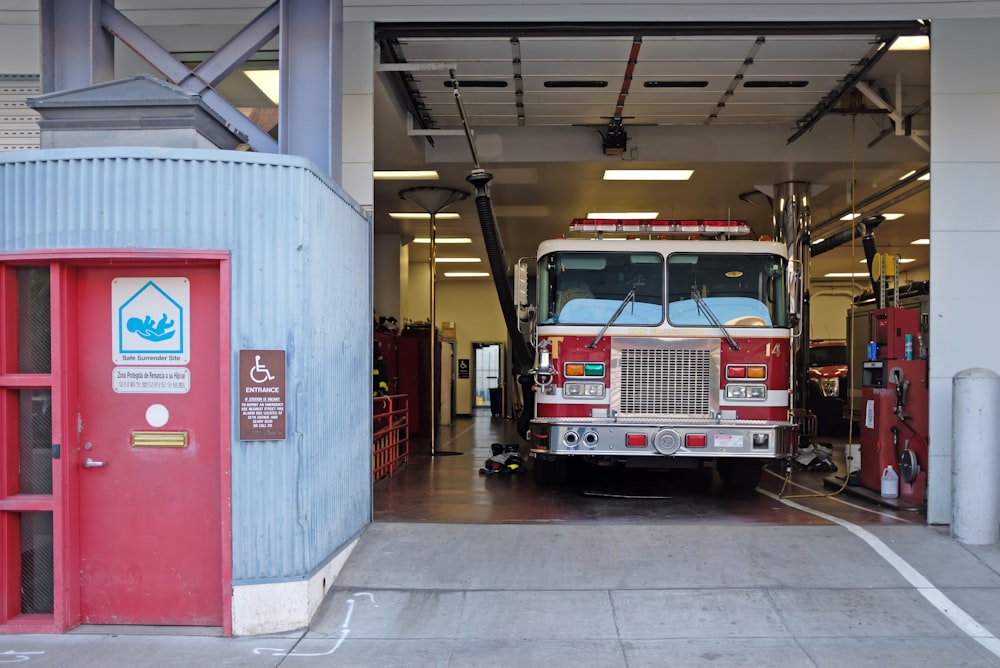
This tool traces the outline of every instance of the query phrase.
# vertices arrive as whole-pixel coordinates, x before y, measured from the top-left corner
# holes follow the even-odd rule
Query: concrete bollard
[[[957,373],[953,378],[952,480],[953,504],[951,536],[961,543],[979,545],[993,544],[1000,541],[1000,376],[988,369],[972,368]]]

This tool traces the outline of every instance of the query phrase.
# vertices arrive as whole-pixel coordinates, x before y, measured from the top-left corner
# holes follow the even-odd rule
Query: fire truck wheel
[[[723,487],[729,490],[744,492],[753,490],[759,484],[762,474],[764,461],[759,459],[744,459],[731,458],[727,459],[717,459],[716,465]]]
[[[568,484],[570,479],[570,460],[566,457],[553,457],[548,459],[543,456],[538,456],[533,459],[532,466],[534,479],[537,484],[545,486],[562,485]]]

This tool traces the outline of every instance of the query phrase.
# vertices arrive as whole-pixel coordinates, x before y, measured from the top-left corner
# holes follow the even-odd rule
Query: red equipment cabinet
[[[864,362],[862,372],[862,420],[860,432],[862,486],[881,492],[881,477],[888,465],[899,475],[899,499],[922,506],[925,502],[928,460],[928,404],[927,359],[904,359],[906,334],[917,340],[919,314],[913,310],[898,308],[880,309],[873,314],[873,330],[879,352],[878,359]]]

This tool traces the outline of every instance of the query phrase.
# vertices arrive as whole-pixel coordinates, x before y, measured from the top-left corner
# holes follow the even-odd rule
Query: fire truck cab
[[[785,246],[775,242],[728,239],[731,233],[747,230],[741,221],[574,221],[572,230],[599,234],[597,238],[556,239],[543,242],[538,249],[536,273],[537,298],[532,339],[537,354],[533,371],[535,415],[527,434],[536,476],[541,484],[561,479],[573,459],[603,465],[690,469],[713,461],[725,487],[756,487],[765,462],[794,455],[798,430],[790,415],[796,273],[790,269]],[[645,232],[647,238],[610,239],[605,232]],[[696,239],[667,239],[668,233],[694,235]]]

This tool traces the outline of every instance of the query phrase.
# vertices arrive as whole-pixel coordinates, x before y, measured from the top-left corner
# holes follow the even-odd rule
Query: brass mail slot
[[[186,431],[174,432],[165,432],[135,431],[131,433],[131,443],[132,447],[175,448],[183,448],[188,446],[188,434]]]

